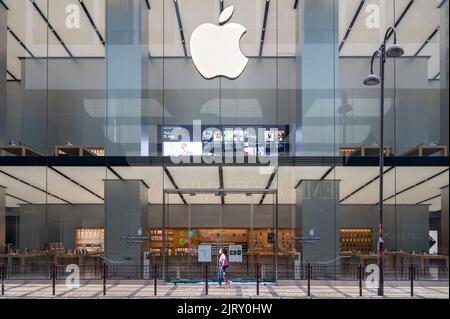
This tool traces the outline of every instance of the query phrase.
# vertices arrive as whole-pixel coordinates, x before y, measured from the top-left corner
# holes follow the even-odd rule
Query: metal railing
[[[233,263],[227,272],[234,282],[255,282],[258,270],[260,280],[270,282],[277,280],[306,280],[308,265],[291,267],[287,269],[279,266],[276,275],[275,268],[272,264],[253,264],[249,265]],[[205,264],[199,263],[190,264],[184,263],[175,263],[164,266],[157,263],[158,269],[157,276],[162,279],[173,282],[204,282]],[[12,264],[0,264],[4,269],[6,280],[49,280],[52,275],[52,263],[37,263],[28,265]],[[310,275],[312,280],[330,280],[353,281],[358,280],[358,265],[346,266],[310,265]],[[108,278],[116,280],[153,279],[155,265],[141,266],[105,263],[108,265],[107,274]],[[449,271],[448,267],[429,266],[421,267],[414,265],[416,281],[449,281]],[[103,272],[103,264],[98,263],[89,265],[78,265],[80,279],[85,280],[101,279]],[[409,270],[411,266],[405,267],[384,267],[385,279],[393,281],[409,281]],[[69,272],[68,265],[56,265],[56,280],[65,278]],[[219,268],[213,264],[207,264],[210,280],[214,281]],[[367,275],[365,268],[363,273]]]
[[[206,264],[208,265],[198,263],[193,265],[183,264],[170,264],[166,266],[165,271],[166,280],[177,283],[188,282],[192,283],[205,281],[204,280],[205,267],[207,267],[207,271],[210,276],[210,281],[218,281],[218,276],[219,270],[217,265],[211,264]],[[267,282],[275,282],[275,271],[273,265],[256,264],[248,265],[241,265],[234,263],[227,271],[228,276],[232,279],[233,282],[255,282],[259,266],[259,280]]]
[[[85,280],[92,280],[101,281],[103,288],[103,295],[107,295],[107,283],[111,280],[144,280],[146,284],[154,286],[154,293],[156,297],[158,290],[158,280],[177,284],[182,283],[200,283],[205,285],[205,294],[208,295],[208,286],[218,281],[219,272],[217,266],[213,264],[169,264],[164,268],[158,264],[146,266],[120,265],[103,263],[99,265],[84,265],[77,268],[80,281]],[[373,273],[367,271],[363,266],[341,267],[308,264],[303,266],[298,266],[288,272],[278,270],[278,278],[273,266],[264,264],[244,265],[237,266],[233,264],[227,272],[227,277],[234,282],[248,283],[255,284],[255,293],[259,295],[261,283],[274,282],[278,280],[287,280],[306,281],[307,289],[307,295],[311,296],[311,289],[314,281],[323,281],[332,280],[354,282],[358,286],[361,297],[363,292],[362,286],[365,281],[370,279]],[[52,283],[52,295],[56,295],[56,282],[66,279],[68,275],[73,274],[73,267],[69,268],[65,265],[57,265],[53,263],[45,263],[41,264],[34,264],[26,267],[14,264],[0,264],[1,295],[5,295],[5,282],[17,280],[39,280]],[[385,268],[385,281],[399,281],[410,282],[411,296],[414,296],[414,283],[420,281],[449,281],[449,267],[421,267],[412,264],[407,267]]]

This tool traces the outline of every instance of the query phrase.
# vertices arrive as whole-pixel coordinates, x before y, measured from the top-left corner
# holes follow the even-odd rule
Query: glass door
[[[176,191],[165,195],[164,206],[164,215],[161,233],[163,251],[161,260],[165,280],[180,283],[187,283],[204,282],[207,276],[210,283],[216,284],[220,278],[219,267],[220,249],[224,250],[230,265],[228,269],[228,277],[231,281],[239,283],[255,282],[258,273],[262,281],[275,281],[277,266],[277,209],[275,203],[276,193],[266,194],[263,200],[266,204],[260,204],[262,193],[252,193],[230,194],[212,189],[208,194],[191,192],[186,194]],[[211,196],[220,198],[225,197],[227,204],[199,204],[203,199],[194,198],[198,196],[203,197]],[[208,261],[204,261],[205,255],[205,248],[209,253]],[[182,203],[175,204],[178,200]],[[238,204],[231,204],[238,201]]]

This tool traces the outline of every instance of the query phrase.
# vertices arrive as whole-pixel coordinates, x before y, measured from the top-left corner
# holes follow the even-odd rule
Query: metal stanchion
[[[154,296],[157,296],[157,267],[158,267],[156,263],[154,265],[154,271],[153,269],[154,273]]]
[[[362,288],[363,274],[363,266],[361,265],[359,265],[358,268],[359,287],[359,296],[362,296],[363,292]]]
[[[51,271],[52,283],[52,295],[55,296],[56,292],[56,281],[57,273],[56,264],[54,263],[53,262]]]
[[[205,294],[208,295],[208,263],[205,263]]]
[[[103,268],[102,266],[103,274],[102,272],[103,286],[103,296],[106,296],[106,291],[107,275],[107,267],[106,263],[103,263]]]
[[[311,266],[309,262],[307,265],[307,294],[308,296],[312,295],[310,293],[311,275]]]
[[[410,296],[413,297],[414,295],[414,281],[415,273],[415,269],[413,264],[411,264],[410,267]]]
[[[258,297],[260,293],[259,284],[260,286],[260,265],[258,262],[256,265],[256,293]]]

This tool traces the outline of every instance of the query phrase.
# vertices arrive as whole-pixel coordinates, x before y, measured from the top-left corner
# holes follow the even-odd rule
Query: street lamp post
[[[372,55],[371,64],[371,71],[364,81],[364,85],[372,86],[380,84],[381,89],[380,104],[380,129],[379,162],[379,217],[378,232],[377,255],[377,259],[379,270],[379,281],[378,296],[384,296],[384,252],[383,229],[383,209],[384,193],[383,189],[384,165],[384,97],[385,71],[385,67],[386,57],[401,57],[404,53],[403,48],[397,44],[397,36],[394,28],[390,27],[386,32],[383,42],[378,50]],[[380,76],[374,75],[373,68],[374,61],[377,56],[380,58]],[[392,34],[394,35],[394,43],[387,48],[387,42]]]

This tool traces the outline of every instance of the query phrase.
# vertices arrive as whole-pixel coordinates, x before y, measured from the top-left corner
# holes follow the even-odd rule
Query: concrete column
[[[295,227],[295,235],[298,237],[311,237],[311,243],[296,244],[297,251],[301,250],[302,254],[302,261],[304,265],[308,263],[315,264],[319,262],[330,262],[327,266],[336,266],[340,263],[334,261],[339,255],[339,181],[333,181],[303,180],[297,188]],[[317,237],[317,239],[312,239],[312,237]]]
[[[146,236],[146,229],[148,226],[148,193],[147,188],[140,180],[105,180],[105,203],[104,207],[105,211],[105,257],[109,260],[120,262],[124,265],[133,265],[138,266],[142,265],[141,247],[142,245],[136,237]]]
[[[112,156],[135,155],[133,156],[148,155],[148,138],[147,119],[142,116],[148,92],[148,63],[149,59],[148,40],[148,11],[143,0],[107,0],[106,5],[106,47],[107,103],[107,133],[106,154]],[[141,141],[147,141],[146,145]]]
[[[449,1],[445,1],[439,10],[440,10],[440,23],[439,36],[440,40],[439,44],[440,50],[440,80],[441,92],[440,96],[441,100],[441,117],[440,115],[441,123],[441,138],[440,143],[449,146]]]
[[[330,133],[334,133],[334,129],[329,130],[325,128],[333,128],[335,121],[335,116],[337,107],[335,101],[336,90],[339,86],[339,62],[338,43],[339,39],[338,16],[338,0],[300,0],[297,9],[297,48],[296,52],[297,60],[297,137],[297,155],[334,155],[336,151],[333,140],[329,138]],[[319,99],[320,103],[322,120],[318,122],[316,116],[308,116],[313,106]]]
[[[441,250],[443,255],[447,255],[448,257],[449,251],[449,186],[447,186],[441,189],[441,246]]]
[[[0,253],[1,253],[5,252],[6,236],[5,232],[6,214],[6,190],[4,187],[0,186]]]
[[[6,87],[7,65],[7,11],[5,7],[0,4],[0,145],[6,144],[6,112],[7,108],[6,103]]]

